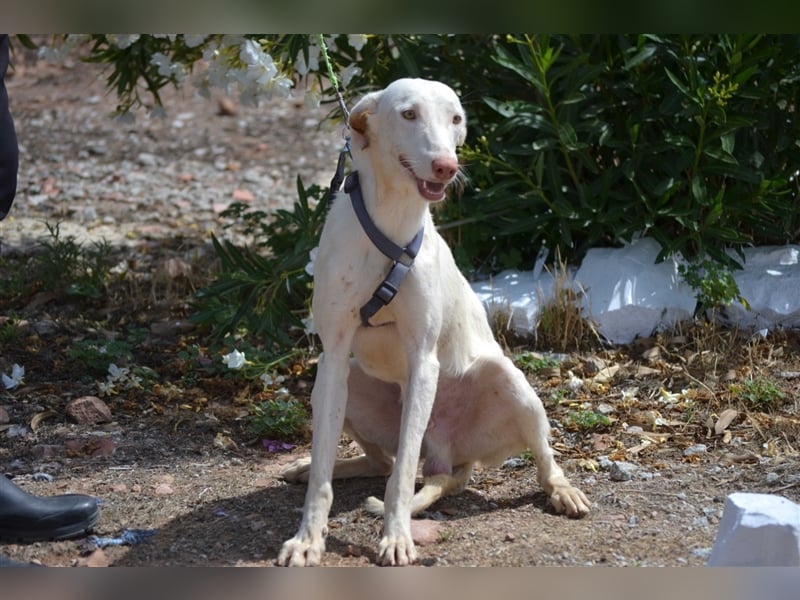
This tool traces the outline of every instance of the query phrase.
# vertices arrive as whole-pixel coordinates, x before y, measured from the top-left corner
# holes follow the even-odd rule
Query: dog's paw
[[[383,566],[406,566],[414,563],[417,559],[417,553],[412,539],[410,535],[391,536],[385,535],[382,539],[379,546],[379,564]]]
[[[310,457],[306,457],[295,460],[285,470],[281,472],[281,478],[290,483],[306,483],[308,482],[311,463]]]
[[[562,513],[572,518],[581,518],[585,516],[590,512],[591,504],[583,492],[579,489],[570,485],[563,485],[555,488],[550,497],[550,501],[557,513]]]
[[[321,538],[310,538],[299,534],[284,543],[275,563],[279,566],[315,566],[320,564],[321,558],[325,548],[324,540]]]

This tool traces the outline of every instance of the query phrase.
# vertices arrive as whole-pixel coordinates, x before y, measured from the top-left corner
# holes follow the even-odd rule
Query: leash
[[[350,153],[350,132],[349,119],[350,115],[340,89],[338,79],[334,71],[333,66],[328,54],[326,45],[323,34],[318,34],[318,41],[331,84],[336,94],[339,105],[345,119],[344,129],[342,135],[345,141],[344,146],[340,152],[335,173],[333,177],[328,191],[327,200],[328,208],[332,205],[335,196],[341,187],[344,176],[345,163]]]
[[[362,195],[357,170],[348,175],[344,184],[344,192],[349,194],[354,211],[366,235],[377,249],[392,261],[392,266],[384,279],[378,286],[369,300],[360,309],[362,325],[366,327],[373,327],[369,321],[379,310],[391,302],[398,292],[400,285],[412,267],[422,244],[424,233],[423,225],[412,240],[404,247],[399,246],[392,241],[377,227],[367,211]],[[346,161],[350,155],[349,114],[328,54],[323,34],[319,34],[319,43],[331,83],[336,93],[340,107],[345,117],[345,128],[343,132],[345,144],[339,155],[337,166],[328,191],[327,201],[329,209],[342,185]]]

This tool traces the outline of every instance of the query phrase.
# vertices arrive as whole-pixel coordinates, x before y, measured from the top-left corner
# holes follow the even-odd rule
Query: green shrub
[[[466,154],[475,191],[464,198],[461,210],[470,216],[473,256],[510,256],[510,249],[522,249],[521,263],[531,265],[540,245],[556,249],[574,263],[592,246],[618,244],[642,233],[655,237],[663,247],[660,259],[679,252],[692,262],[710,259],[730,269],[738,265],[724,250],[748,244],[783,243],[796,239],[800,222],[789,187],[789,178],[799,163],[797,119],[792,118],[798,91],[798,37],[705,35],[699,36],[620,36],[527,36],[494,41],[492,56],[501,72],[485,84],[484,107],[477,117],[489,125],[484,134],[472,139]]]
[[[194,304],[194,321],[211,327],[214,337],[220,338],[230,334],[240,333],[271,342],[281,351],[291,348],[304,328],[303,319],[309,312],[312,276],[305,271],[312,249],[317,246],[327,208],[326,202],[322,201],[323,190],[317,186],[305,188],[298,177],[297,182],[298,198],[291,211],[282,209],[271,215],[247,209],[246,205],[234,204],[221,215],[231,220],[229,226],[254,239],[253,247],[241,247],[212,235],[212,242],[220,261],[220,271],[213,282],[198,292]]]

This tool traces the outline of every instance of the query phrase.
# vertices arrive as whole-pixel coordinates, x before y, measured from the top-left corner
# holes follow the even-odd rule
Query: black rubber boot
[[[89,496],[77,494],[67,494],[48,497],[40,497],[29,494],[17,486],[4,476],[0,474],[0,541],[28,542],[65,539],[79,536],[89,531],[98,522],[100,512],[97,500]]]
[[[18,143],[12,118],[9,110],[7,92],[4,81],[9,59],[9,42],[7,34],[0,34],[0,221],[6,216],[10,209],[16,193],[18,169]]]

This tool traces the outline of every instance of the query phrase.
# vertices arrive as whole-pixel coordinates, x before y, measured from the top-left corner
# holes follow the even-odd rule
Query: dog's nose
[[[458,162],[456,158],[437,158],[432,161],[432,170],[435,177],[439,180],[444,181],[448,181],[454,177],[458,169]]]

